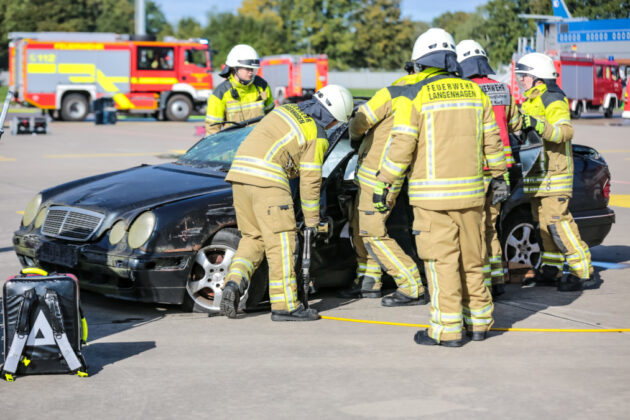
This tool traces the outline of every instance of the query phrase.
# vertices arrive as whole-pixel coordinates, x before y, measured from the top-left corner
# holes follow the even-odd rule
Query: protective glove
[[[534,129],[541,137],[544,131],[545,125],[544,121],[539,120],[533,117],[528,115],[524,115],[522,120],[523,126],[522,130],[526,132]]]
[[[375,208],[378,212],[384,213],[388,211],[390,207],[386,203],[388,193],[391,185],[380,181],[376,181],[376,185],[374,189],[373,196],[372,200]]]
[[[491,181],[489,190],[493,193],[493,198],[491,204],[494,205],[502,202],[507,200],[509,196],[509,177],[506,181],[505,174],[494,178]]]

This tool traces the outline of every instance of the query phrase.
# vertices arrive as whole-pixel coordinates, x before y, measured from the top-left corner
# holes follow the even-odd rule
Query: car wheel
[[[85,95],[77,93],[72,93],[64,96],[61,108],[61,118],[66,121],[81,121],[85,119],[89,111],[88,101]]]
[[[505,260],[509,263],[516,263],[538,268],[541,262],[542,251],[537,239],[536,230],[531,215],[525,209],[519,209],[510,213],[503,224],[502,235],[503,253]]]
[[[171,121],[186,121],[191,113],[192,109],[192,102],[188,97],[184,95],[177,94],[171,96],[168,100],[166,106],[165,114],[167,119]]]
[[[233,257],[240,241],[240,236],[238,230],[233,228],[225,228],[217,233],[212,239],[209,245],[203,247],[197,252],[189,278],[186,284],[186,291],[183,306],[185,310],[192,312],[213,313],[218,314],[224,280]],[[262,277],[266,277],[266,266],[261,265],[253,277],[248,288],[240,299],[240,308],[245,309],[255,307],[262,298],[266,289],[267,282]]]

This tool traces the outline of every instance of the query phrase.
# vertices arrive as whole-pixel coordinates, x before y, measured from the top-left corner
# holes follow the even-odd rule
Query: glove
[[[373,196],[372,200],[375,208],[378,212],[384,213],[388,211],[389,207],[386,203],[388,193],[391,186],[390,184],[387,184],[377,180],[377,184],[374,189]]]
[[[528,132],[526,131],[535,130],[541,137],[544,131],[545,125],[544,121],[539,120],[533,117],[528,115],[523,115],[523,131]]]
[[[491,180],[490,186],[489,190],[493,193],[493,198],[491,204],[494,205],[502,202],[507,200],[509,196],[509,181],[506,181],[504,173],[504,175],[496,177]]]

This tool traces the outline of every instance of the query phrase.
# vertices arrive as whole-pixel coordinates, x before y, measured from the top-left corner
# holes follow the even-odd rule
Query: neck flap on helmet
[[[329,124],[335,121],[335,119],[329,111],[316,99],[311,99],[299,103],[298,106],[300,110],[313,118],[317,124],[321,126],[322,128],[326,128]]]
[[[415,61],[416,64],[427,67],[434,67],[443,69],[450,73],[456,73],[461,76],[463,72],[461,67],[457,60],[457,56],[455,52],[444,50],[432,52],[421,57]]]
[[[226,65],[225,65],[223,69],[219,72],[219,76],[227,79],[229,77],[231,69],[232,68]]]
[[[466,59],[459,63],[463,72],[461,76],[468,78],[474,76],[486,76],[490,74],[495,74],[494,70],[491,67],[488,62],[487,58],[479,56],[475,56]]]

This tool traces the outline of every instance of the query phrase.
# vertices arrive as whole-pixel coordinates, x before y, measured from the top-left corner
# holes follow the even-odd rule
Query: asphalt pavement
[[[421,327],[326,320],[306,323],[273,323],[268,312],[249,313],[236,320],[183,312],[177,307],[119,301],[84,292],[82,298],[89,325],[90,341],[83,351],[90,367],[88,378],[60,375],[19,377],[14,383],[0,382],[0,407],[7,418],[67,418],[76,415],[93,419],[135,418],[405,418],[476,419],[627,418],[630,407],[630,333],[495,331],[484,342],[468,342],[461,348],[423,347],[413,343],[413,334]],[[121,122],[113,126],[96,126],[92,123],[53,122],[50,134],[35,136],[12,136],[7,132],[0,142],[0,280],[21,270],[12,248],[12,233],[19,225],[25,205],[39,190],[77,178],[138,165],[166,162],[195,143],[196,126],[201,123]],[[581,292],[560,293],[550,287],[523,288],[513,283],[495,306],[495,328],[594,330],[630,328],[630,237],[630,121],[591,117],[575,121],[575,143],[597,147],[612,168],[612,201],[618,220],[603,244],[591,250],[599,278],[594,286]],[[377,299],[351,301],[335,298],[331,291],[310,300],[325,316],[403,324],[428,324],[429,307],[384,308]]]

